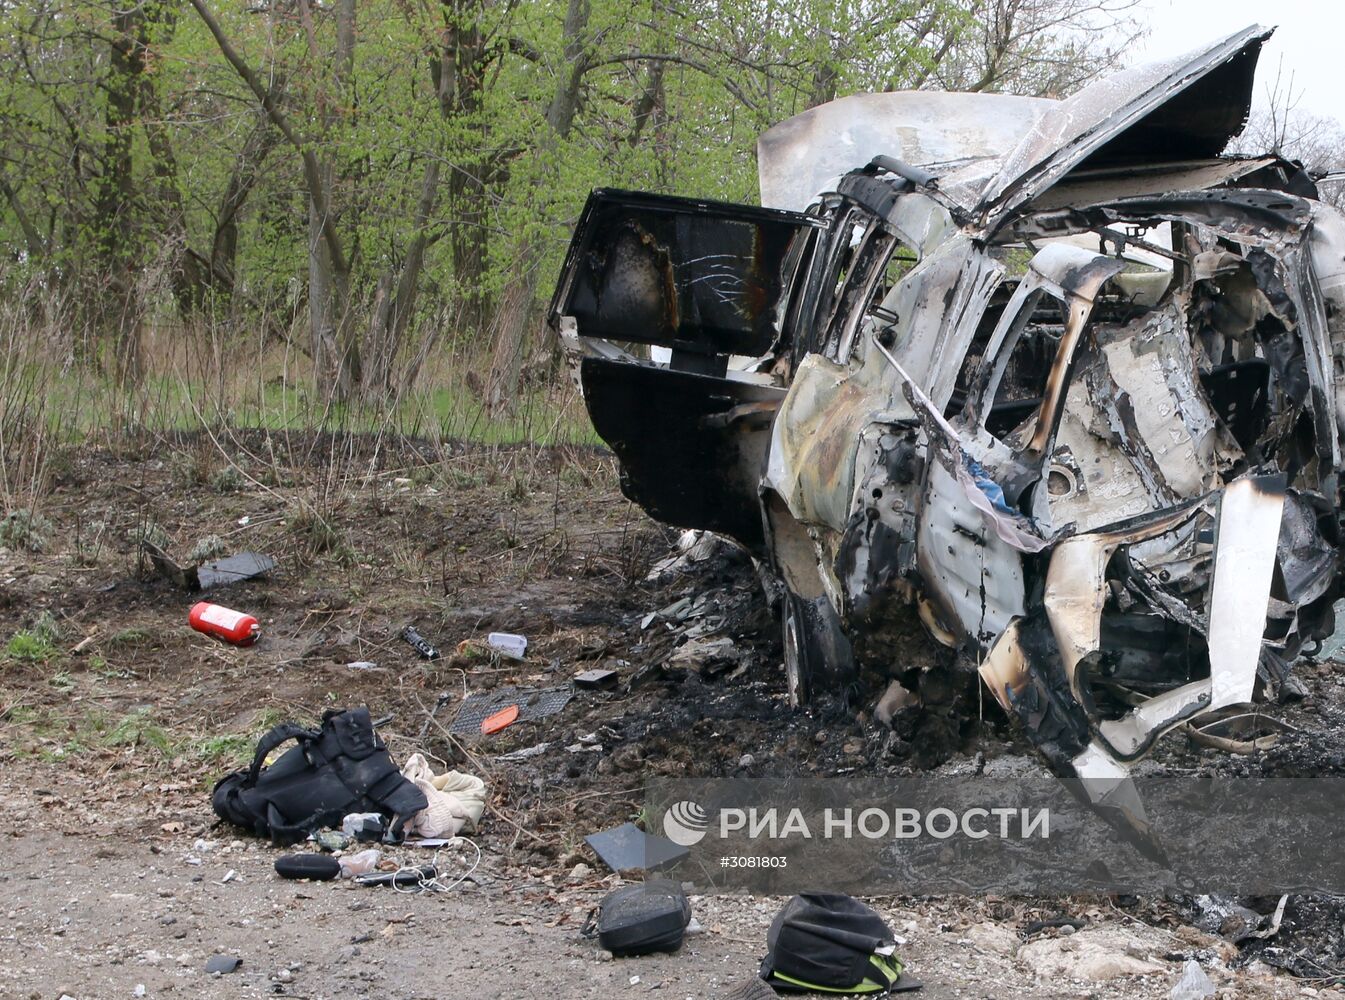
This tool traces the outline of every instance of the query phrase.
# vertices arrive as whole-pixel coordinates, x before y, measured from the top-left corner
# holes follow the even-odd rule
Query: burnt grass
[[[72,766],[100,776],[88,793],[111,802],[161,776],[165,814],[209,825],[208,791],[222,774],[246,763],[258,735],[281,720],[315,723],[325,709],[368,704],[397,760],[417,751],[486,779],[493,799],[480,839],[521,867],[557,870],[597,863],[582,837],[640,816],[647,778],[910,773],[959,757],[1033,756],[1029,745],[912,622],[898,629],[884,669],[868,669],[850,687],[820,692],[806,710],[789,710],[781,665],[780,627],[749,558],[726,548],[702,562],[649,579],[650,570],[676,552],[677,532],[652,522],[620,496],[613,456],[598,448],[476,448],[460,444],[249,432],[140,442],[118,450],[86,448],[61,455],[38,509],[51,525],[39,552],[16,545],[0,553],[0,607],[14,633],[51,635],[44,646],[0,649],[0,765],[31,770],[37,788],[46,769]],[[1263,755],[1229,758],[1172,735],[1160,742],[1157,762],[1176,773],[1308,776],[1345,773],[1345,702],[1336,665],[1305,662],[1297,670],[1309,697],[1273,711],[1300,728]],[[249,650],[219,644],[190,630],[186,612],[198,598],[157,577],[138,553],[137,537],[157,530],[178,559],[211,534],[227,551],[262,551],[280,562],[273,575],[207,593],[204,597],[260,617],[264,638]],[[1278,936],[1242,943],[1242,953],[1314,980],[1335,981],[1345,969],[1345,899],[1301,894],[1291,898]],[[451,734],[452,721],[466,697],[505,686],[548,689],[595,667],[614,670],[620,681],[613,690],[579,691],[560,713],[488,736]],[[872,718],[873,701],[893,676],[912,686],[928,675],[953,692],[935,712],[903,711],[889,728]],[[1118,895],[1108,903],[1151,922],[1184,923],[1197,917],[1193,898],[1143,899]],[[736,659],[680,665],[671,655],[700,624],[708,637],[732,636]],[[530,643],[522,664],[488,653],[483,640],[491,630],[524,634]],[[444,655],[427,662],[399,637],[412,624]],[[1088,897],[1031,900],[1042,911],[1082,914]],[[700,611],[684,621],[648,617],[687,598]],[[547,750],[513,763],[499,757],[544,743]],[[1273,911],[1277,899],[1240,901],[1260,913]],[[597,742],[602,752],[567,750]]]

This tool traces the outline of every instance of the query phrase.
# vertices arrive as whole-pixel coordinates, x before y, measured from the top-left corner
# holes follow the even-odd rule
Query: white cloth
[[[428,803],[427,807],[414,815],[404,826],[406,835],[429,838],[454,837],[464,830],[474,832],[485,808],[486,785],[479,777],[453,770],[436,776],[423,754],[417,753],[410,756],[400,772],[424,793]]]

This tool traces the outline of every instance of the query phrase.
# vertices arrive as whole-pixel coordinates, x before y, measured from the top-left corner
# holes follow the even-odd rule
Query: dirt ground
[[[674,552],[676,535],[650,522],[620,496],[610,455],[583,450],[477,450],[329,436],[294,438],[256,433],[63,454],[34,528],[8,534],[0,555],[0,609],[8,617],[0,666],[0,811],[6,822],[0,881],[0,996],[33,998],[158,996],[441,997],[720,996],[756,971],[778,899],[736,895],[693,897],[698,930],[676,955],[614,960],[577,933],[586,913],[618,880],[583,845],[583,835],[640,816],[642,780],[656,774],[720,776],[769,767],[812,773],[910,768],[932,763],[870,718],[862,695],[825,698],[804,714],[787,711],[776,627],[747,562],[722,556],[650,583],[650,569]],[[380,729],[398,761],[415,751],[485,778],[492,794],[471,876],[447,893],[406,894],[339,883],[289,883],[274,876],[275,850],[216,822],[208,798],[215,779],[247,760],[258,736],[280,720],[314,722],[325,708],[363,704],[391,720]],[[1332,996],[1328,964],[1317,979],[1294,978],[1186,924],[1180,900],[886,898],[869,900],[904,940],[899,951],[930,997],[1167,997],[1188,957],[1200,961],[1224,997]],[[261,618],[263,639],[248,650],[222,645],[187,628],[192,596],[150,572],[137,555],[139,536],[155,538],[181,559],[198,546],[275,555],[277,572],[208,595]],[[447,730],[464,697],[506,684],[550,688],[596,666],[618,671],[617,690],[579,693],[558,715],[486,738],[451,736]],[[669,661],[685,630],[675,609],[683,598],[745,652],[739,660],[684,669]],[[1027,753],[1020,739],[992,721],[958,731],[943,755]],[[484,654],[480,640],[494,629],[528,636],[528,659],[517,665]],[[1332,669],[1309,673],[1308,713],[1340,686]],[[425,662],[398,635],[413,623],[445,656]],[[1030,923],[1064,915],[1083,926],[1027,934]],[[230,976],[204,973],[216,953],[243,960]],[[441,856],[443,867],[466,874],[475,856],[464,851]],[[544,742],[552,749],[513,763],[499,757]],[[602,751],[567,753],[561,747],[600,742]]]

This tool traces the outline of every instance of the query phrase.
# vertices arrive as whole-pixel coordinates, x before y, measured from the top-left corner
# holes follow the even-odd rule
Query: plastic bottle
[[[191,608],[189,615],[190,624],[196,630],[203,633],[240,646],[249,646],[256,642],[260,635],[259,622],[254,616],[231,610],[222,606],[200,601]]]

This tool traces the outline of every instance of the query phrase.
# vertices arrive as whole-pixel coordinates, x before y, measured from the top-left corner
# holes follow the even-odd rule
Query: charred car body
[[[879,652],[897,605],[914,605],[931,635],[961,653],[1061,777],[1085,779],[1090,799],[1115,822],[1144,836],[1147,825],[1127,772],[1161,734],[1194,717],[1292,685],[1287,666],[1335,631],[1332,604],[1340,597],[1340,435],[1345,426],[1345,217],[1319,202],[1311,178],[1278,157],[1226,158],[1220,152],[1245,123],[1264,28],[1250,28],[1188,57],[1116,73],[1064,101],[926,92],[858,95],[812,109],[765,132],[758,145],[763,208],[597,190],[580,220],[552,306],[552,321],[575,358],[593,424],[621,460],[625,493],[661,521],[728,534],[756,554],[783,584],[786,665],[792,699],[849,676],[856,648]]]

